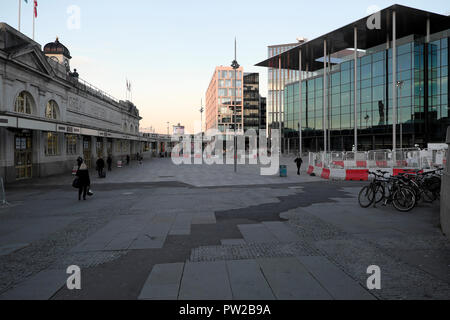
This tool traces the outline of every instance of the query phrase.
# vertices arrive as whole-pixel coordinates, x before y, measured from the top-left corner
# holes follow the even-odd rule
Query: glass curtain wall
[[[449,124],[448,91],[448,38],[443,38],[432,41],[429,45],[428,56],[425,55],[426,45],[423,39],[412,40],[411,36],[411,41],[398,46],[397,52],[398,92],[398,107],[397,144],[399,149],[401,140],[404,147],[413,147],[416,143],[423,147],[428,143],[444,141],[446,129]],[[375,52],[367,51],[366,55],[358,59],[358,120],[359,150],[392,149],[392,49]],[[331,150],[351,150],[353,145],[354,75],[354,60],[348,60],[334,67],[335,71],[330,74],[328,125],[331,131]],[[302,82],[302,116],[303,142],[305,151],[318,151],[323,149],[323,75]],[[299,84],[298,82],[285,86],[284,99],[286,107],[284,136],[289,142],[291,148],[298,148],[299,94]],[[425,89],[423,80],[428,77],[428,93]],[[425,102],[425,97],[428,94],[428,105]],[[428,71],[423,67],[428,64]]]

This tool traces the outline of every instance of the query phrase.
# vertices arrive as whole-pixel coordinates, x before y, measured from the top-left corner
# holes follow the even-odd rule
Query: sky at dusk
[[[267,96],[267,70],[253,66],[266,58],[268,45],[295,42],[297,37],[312,39],[365,16],[369,7],[377,6],[381,9],[396,3],[442,14],[450,14],[450,2],[441,0],[425,1],[317,1],[285,0],[273,1],[259,0],[221,1],[209,0],[171,1],[133,0],[125,1],[109,0],[38,0],[38,17],[36,21],[36,41],[43,46],[58,36],[61,42],[69,48],[72,56],[71,67],[78,69],[80,77],[119,99],[125,99],[127,78],[132,81],[133,101],[138,107],[143,118],[141,128],[155,127],[158,133],[167,133],[167,122],[174,125],[180,122],[191,132],[195,122],[200,120],[200,103],[204,97],[216,65],[230,65],[234,54],[234,37],[238,42],[238,60],[246,72],[261,72],[261,95]],[[0,22],[5,22],[16,28],[18,24],[18,0],[0,0]],[[22,0],[22,32],[31,37],[32,33],[32,0],[27,4]],[[74,19],[78,9],[80,19]]]

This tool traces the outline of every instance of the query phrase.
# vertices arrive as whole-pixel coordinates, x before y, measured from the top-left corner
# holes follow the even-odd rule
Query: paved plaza
[[[439,227],[439,205],[421,205],[412,213],[398,213],[392,207],[361,209],[356,201],[362,182],[331,182],[305,175],[297,176],[293,158],[283,158],[281,162],[288,165],[288,178],[260,176],[258,166],[239,166],[238,173],[234,173],[233,166],[176,166],[168,159],[146,159],[142,165],[135,163],[120,169],[116,168],[103,180],[91,173],[94,196],[86,201],[78,201],[76,190],[71,187],[72,175],[67,175],[21,182],[7,186],[7,198],[11,206],[0,208],[0,299],[51,299],[60,300],[85,299],[196,300],[303,300],[450,299],[450,241],[442,236]],[[74,264],[81,268],[82,289],[70,291],[66,287],[66,268]],[[367,268],[373,264],[381,268],[381,290],[367,290]]]

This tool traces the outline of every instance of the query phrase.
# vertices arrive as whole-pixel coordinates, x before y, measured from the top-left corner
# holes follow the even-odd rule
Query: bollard
[[[1,201],[0,203],[2,206],[6,206],[10,204],[6,201],[6,193],[5,191],[3,178],[0,178],[1,192],[1,199],[0,197]]]

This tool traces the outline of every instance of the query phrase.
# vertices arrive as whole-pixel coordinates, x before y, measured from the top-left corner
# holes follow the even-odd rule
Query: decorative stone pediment
[[[21,64],[23,64],[30,68],[43,73],[49,75],[53,76],[54,74],[52,68],[48,62],[47,59],[40,50],[35,47],[28,46],[23,48],[18,49],[10,53],[9,57],[11,60],[19,62]]]

